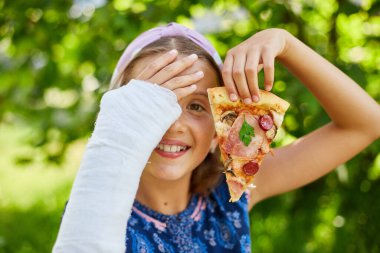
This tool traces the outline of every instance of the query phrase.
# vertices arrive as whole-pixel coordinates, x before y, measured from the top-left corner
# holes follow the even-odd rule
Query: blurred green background
[[[260,30],[271,27],[280,27],[288,30],[335,64],[360,84],[376,101],[380,102],[380,2],[373,0],[337,0],[217,1],[106,0],[46,1],[0,0],[0,227],[0,253],[50,252],[56,236],[64,203],[67,199],[87,139],[92,131],[100,97],[107,87],[113,68],[126,45],[138,34],[151,27],[173,21],[195,28],[207,35],[223,57],[227,50]],[[342,165],[327,176],[299,190],[267,200],[257,205],[251,213],[253,252],[358,252],[369,253],[380,252],[380,154],[380,143],[377,141],[350,161]],[[275,145],[284,145],[328,122],[328,118],[311,94],[281,66],[276,67],[274,92],[290,102],[291,106]],[[380,127],[372,125],[368,118],[368,127]]]

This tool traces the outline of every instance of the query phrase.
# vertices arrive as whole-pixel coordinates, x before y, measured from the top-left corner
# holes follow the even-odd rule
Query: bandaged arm
[[[181,115],[181,109],[173,92],[160,86],[137,80],[133,80],[124,86],[108,92],[102,98],[99,112],[94,131],[86,148],[82,162],[74,183],[68,203],[53,250],[54,253],[90,253],[105,252],[120,253],[125,251],[126,228],[138,186],[141,174],[152,152],[170,126]]]

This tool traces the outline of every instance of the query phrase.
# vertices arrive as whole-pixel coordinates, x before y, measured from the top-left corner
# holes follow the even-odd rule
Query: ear
[[[214,153],[218,145],[218,140],[216,134],[215,135],[212,140],[210,146],[210,152],[213,153]]]

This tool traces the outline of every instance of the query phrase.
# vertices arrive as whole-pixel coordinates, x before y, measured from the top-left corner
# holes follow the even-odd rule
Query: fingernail
[[[236,101],[238,98],[236,94],[231,94],[230,97],[231,102],[232,101]]]
[[[197,71],[195,74],[196,76],[203,77],[204,75],[203,71]]]
[[[266,91],[270,91],[271,89],[271,85],[265,85],[265,89]]]
[[[175,55],[179,52],[175,49],[174,49],[168,52],[170,53],[168,54]]]
[[[253,101],[249,98],[247,98],[243,100],[245,104],[251,104],[252,102]]]
[[[195,60],[199,57],[195,54],[191,54],[189,57],[190,59]]]
[[[255,95],[253,97],[252,95],[252,100],[255,102],[259,102],[259,97]]]

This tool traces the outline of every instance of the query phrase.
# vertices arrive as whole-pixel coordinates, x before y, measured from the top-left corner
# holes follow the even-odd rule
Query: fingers
[[[257,50],[250,50],[242,54],[232,53],[227,54],[224,64],[222,74],[225,85],[231,101],[235,101],[238,99],[237,95],[242,99],[244,103],[249,104],[252,102],[258,102],[260,98],[259,92],[258,73],[264,68],[264,84],[265,90],[269,91],[272,89],[274,80],[274,62],[275,58],[271,51],[263,49],[261,51]]]
[[[158,84],[173,91],[176,95],[178,100],[192,93],[196,90],[197,86],[194,84],[204,77],[203,71],[198,71],[194,73],[177,76],[181,73],[192,66],[198,59],[198,55],[194,54],[176,60],[178,54],[177,50],[171,50],[171,51],[162,55],[158,57],[141,72],[135,79],[145,80],[152,83]]]
[[[153,62],[146,67],[136,78],[136,79],[143,80],[148,80],[163,68],[174,61],[178,55],[178,51],[174,49],[164,54],[160,57],[159,57]]]
[[[272,54],[267,50],[265,50],[262,55],[263,64],[264,72],[264,84],[265,90],[269,91],[272,89],[274,80],[274,58]]]
[[[161,86],[165,87],[173,91],[176,95],[178,100],[179,100],[189,95],[195,91],[197,87],[194,83],[198,82],[198,81],[204,77],[204,75],[203,71],[198,71],[196,72],[191,74],[175,77],[163,84]]]
[[[144,70],[137,78],[140,79],[145,80],[152,83],[159,84],[164,87],[173,91],[176,95],[178,100],[192,93],[197,89],[195,83],[202,79],[204,75],[203,71],[198,71],[194,73],[177,76],[184,71],[189,68],[198,60],[198,56],[194,54],[176,60],[178,53],[175,49],[159,57],[152,63],[147,66]]]
[[[249,89],[252,96],[252,100],[255,102],[258,102],[260,98],[259,93],[258,77],[260,56],[258,52],[254,51],[250,51],[248,54],[245,69]]]
[[[204,76],[204,75],[203,71],[198,71],[196,72],[191,74],[180,76],[175,77],[166,82],[161,85],[162,86],[171,90],[175,90],[176,89],[185,87],[195,83],[202,79]]]
[[[186,87],[180,88],[173,90],[173,91],[176,95],[178,100],[181,100],[182,98],[187,96],[194,92],[197,88],[198,87],[194,84],[191,85]]]
[[[223,65],[222,74],[223,80],[228,93],[231,101],[236,101],[238,98],[238,93],[236,89],[234,81],[232,77],[233,59],[234,61],[232,54],[227,54],[226,58]]]
[[[245,68],[246,62],[246,55],[244,54],[240,54],[235,56],[234,57],[234,62],[232,72],[233,79],[235,83],[240,96],[246,104],[250,104],[252,101],[246,78]]]
[[[198,58],[199,57],[195,54],[191,54],[193,55],[187,56],[168,65],[163,68],[150,78],[147,80],[153,83],[160,84],[162,84],[169,80],[170,80],[177,75],[194,64],[194,63]]]

